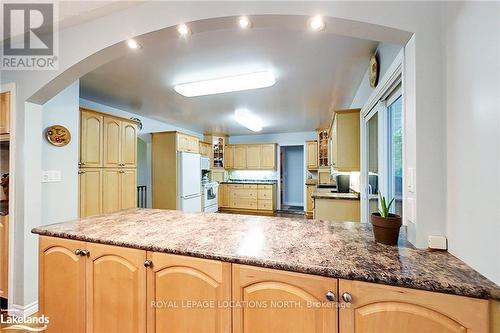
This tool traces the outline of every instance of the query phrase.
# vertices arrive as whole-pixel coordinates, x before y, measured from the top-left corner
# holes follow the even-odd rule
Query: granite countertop
[[[225,184],[276,184],[277,182],[277,180],[245,180],[231,179],[233,180],[229,180],[220,182],[220,183]]]
[[[280,217],[210,213],[192,213],[170,210],[132,209],[110,214],[35,228],[31,232],[43,235],[177,254],[325,276],[371,282],[479,298],[500,300],[500,288],[448,252],[415,249],[402,237],[397,247],[374,243],[370,224],[293,219]]]
[[[333,199],[354,200],[360,200],[360,196],[359,193],[352,192],[348,193],[345,193],[331,192],[331,189],[325,188],[317,188],[312,192],[311,197],[315,199]]]

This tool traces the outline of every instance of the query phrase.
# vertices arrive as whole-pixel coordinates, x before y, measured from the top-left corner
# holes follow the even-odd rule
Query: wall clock
[[[376,87],[378,82],[379,68],[378,60],[377,59],[376,54],[372,54],[370,58],[369,71],[369,82],[371,87],[374,88]]]
[[[61,125],[55,125],[48,127],[46,130],[46,137],[49,142],[50,143],[55,146],[61,147],[67,145],[71,140],[71,134],[69,130],[63,126]]]

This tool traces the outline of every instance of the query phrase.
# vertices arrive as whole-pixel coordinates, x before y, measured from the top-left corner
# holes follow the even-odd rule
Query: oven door
[[[205,187],[205,202],[204,206],[206,207],[216,205],[218,204],[218,185],[210,185]]]

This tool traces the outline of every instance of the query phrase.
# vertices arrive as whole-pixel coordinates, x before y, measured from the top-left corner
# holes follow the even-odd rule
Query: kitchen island
[[[433,252],[414,248],[401,237],[397,248],[373,242],[370,225],[366,224],[227,214],[193,213],[163,210],[132,209],[116,213],[36,228],[32,232],[42,235],[40,242],[40,311],[53,318],[52,324],[61,332],[68,327],[91,331],[150,332],[190,331],[195,332],[364,332],[363,327],[378,327],[385,332],[440,331],[446,328],[448,332],[487,332],[492,329],[495,308],[500,300],[500,288],[447,252]]]

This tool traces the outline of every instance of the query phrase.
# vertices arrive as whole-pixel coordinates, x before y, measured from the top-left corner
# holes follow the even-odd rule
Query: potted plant
[[[380,201],[379,206],[379,212],[373,213],[371,215],[371,222],[373,226],[373,230],[375,241],[381,243],[389,245],[397,245],[398,241],[400,227],[402,226],[401,216],[394,214],[390,213],[390,208],[394,201],[394,197],[387,205],[386,198],[379,193],[379,197]]]

